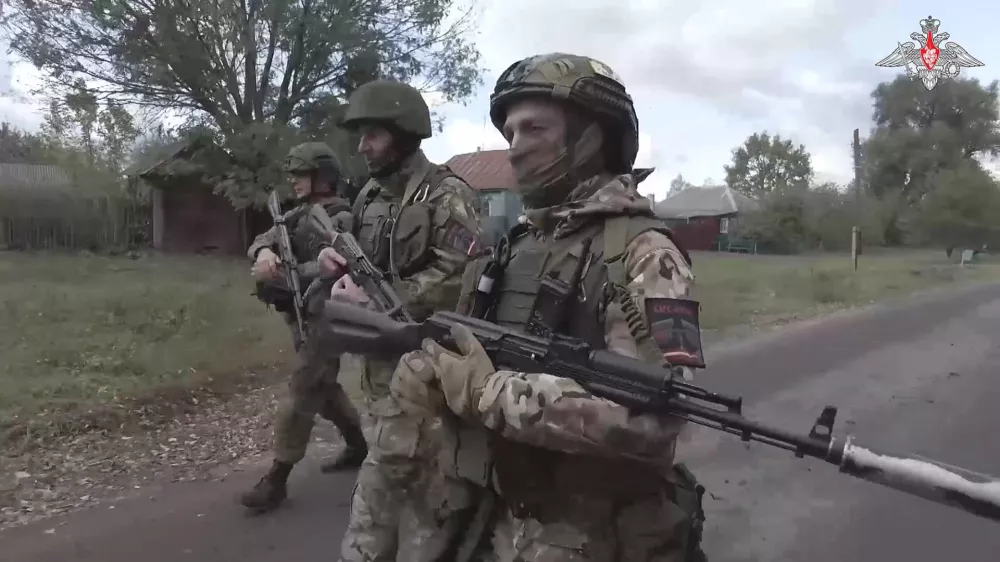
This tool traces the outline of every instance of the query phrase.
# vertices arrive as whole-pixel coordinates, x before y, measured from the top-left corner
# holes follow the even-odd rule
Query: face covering
[[[590,122],[577,137],[576,141],[571,143],[569,139],[562,146],[536,147],[526,150],[510,151],[509,158],[516,181],[515,189],[521,196],[524,206],[529,209],[534,209],[554,206],[564,202],[581,181],[598,173],[603,162],[601,153],[602,135],[597,123]]]

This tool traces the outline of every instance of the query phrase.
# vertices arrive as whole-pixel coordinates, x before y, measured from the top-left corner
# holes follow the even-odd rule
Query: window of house
[[[720,218],[719,229],[720,234],[728,234],[729,228],[729,218]]]
[[[487,216],[503,216],[505,211],[504,204],[504,192],[487,192],[480,194],[482,203],[482,211]]]

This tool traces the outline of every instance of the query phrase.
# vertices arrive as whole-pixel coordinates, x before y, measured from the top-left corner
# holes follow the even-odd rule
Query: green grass
[[[867,304],[882,299],[905,295],[942,284],[982,281],[1000,278],[1000,262],[980,254],[981,261],[969,267],[961,267],[957,264],[958,254],[948,259],[943,251],[906,250],[896,251],[880,251],[876,249],[860,257],[858,271],[854,271],[850,256],[846,254],[795,256],[760,256],[698,252],[693,255],[697,287],[696,294],[702,305],[702,327],[708,329],[720,329],[738,325],[767,324],[790,318],[814,315],[835,309]]]
[[[92,423],[117,423],[106,418],[139,406],[154,407],[192,388],[223,389],[254,376],[265,376],[290,355],[290,336],[279,316],[250,295],[253,290],[246,261],[188,257],[147,256],[137,259],[45,253],[1,252],[0,257],[0,397],[0,435],[16,436],[31,428],[63,432],[82,418]]]
[[[123,257],[38,253],[0,252],[0,442],[27,434],[56,436],[94,428],[112,429],[139,418],[148,422],[150,412],[160,411],[169,416],[171,406],[194,403],[200,392],[236,392],[247,385],[266,385],[285,377],[292,356],[289,332],[280,317],[250,295],[249,265],[245,260],[149,255],[133,260]],[[704,329],[718,329],[735,325],[760,324],[861,304],[946,283],[1000,278],[1000,266],[988,260],[965,269],[946,259],[943,252],[913,252],[863,255],[859,272],[853,272],[849,256],[752,256],[698,252],[694,258]],[[344,386],[356,391],[356,379],[345,361]]]

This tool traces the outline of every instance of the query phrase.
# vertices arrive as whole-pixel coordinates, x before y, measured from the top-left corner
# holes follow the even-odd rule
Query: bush
[[[793,189],[773,192],[760,201],[762,207],[757,211],[747,214],[741,224],[744,233],[754,238],[761,248],[773,253],[797,253],[805,251],[846,251],[850,249],[852,228],[858,223],[857,201],[853,192],[838,189],[833,183],[800,190]],[[864,242],[868,245],[881,245],[883,228],[881,226],[882,204],[867,196],[861,202],[861,225]]]

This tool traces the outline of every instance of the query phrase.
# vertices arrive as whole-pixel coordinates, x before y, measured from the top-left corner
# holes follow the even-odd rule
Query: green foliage
[[[908,217],[921,203],[922,198],[933,189],[935,179],[942,170],[955,170],[978,158],[1000,154],[1000,124],[998,120],[998,83],[994,81],[984,88],[976,79],[956,79],[941,82],[930,92],[922,84],[901,76],[890,82],[882,83],[872,92],[875,127],[863,146],[864,168],[868,192],[881,202],[885,216],[883,235],[890,244],[901,244],[907,235],[904,227]]]
[[[938,170],[928,178],[929,191],[921,201],[917,209],[915,236],[918,242],[951,248],[979,248],[984,244],[994,247],[1000,245],[1000,226],[996,221],[1000,214],[1000,185],[975,162],[967,161],[955,168]]]
[[[270,163],[295,136],[324,140],[342,133],[333,130],[339,103],[360,84],[382,76],[415,83],[423,89],[437,91],[450,101],[466,99],[481,81],[478,50],[466,39],[470,21],[467,14],[454,20],[447,16],[455,6],[454,0],[361,0],[253,0],[246,2],[155,0],[140,3],[121,0],[96,0],[84,3],[46,2],[16,0],[6,3],[2,23],[13,51],[43,71],[49,90],[73,95],[64,101],[85,133],[104,123],[91,111],[94,103],[129,102],[152,108],[169,108],[205,118],[219,134],[218,142],[233,154],[237,168],[221,187],[238,206],[258,202],[257,191],[271,187],[276,178]],[[354,165],[350,151],[343,158]]]
[[[40,163],[44,161],[47,155],[47,148],[44,140],[41,136],[22,131],[6,122],[2,122],[0,126],[0,162],[13,163]]]
[[[730,188],[751,197],[761,197],[771,193],[787,189],[801,189],[807,187],[813,175],[810,157],[804,146],[794,146],[790,140],[782,139],[779,134],[772,137],[766,132],[754,134],[747,138],[743,145],[733,151],[732,164],[725,166],[726,176],[725,182]]]
[[[759,200],[762,206],[759,210],[745,214],[740,223],[740,233],[756,240],[762,251],[790,254],[806,251],[843,251],[850,249],[852,228],[860,221],[865,243],[877,245],[881,243],[881,212],[876,201],[869,197],[862,197],[860,214],[854,192],[839,189],[835,184],[828,183],[806,189],[784,190],[771,193]]]

